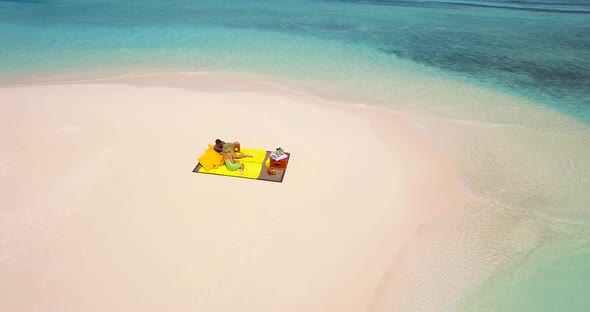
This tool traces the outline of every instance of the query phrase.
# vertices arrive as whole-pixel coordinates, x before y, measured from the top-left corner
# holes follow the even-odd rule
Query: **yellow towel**
[[[199,169],[199,173],[205,173],[229,176],[250,178],[255,180],[259,177],[262,170],[263,164],[267,151],[259,149],[242,148],[241,153],[252,155],[253,157],[238,159],[238,161],[244,163],[244,176],[238,171],[230,171],[225,167],[223,157],[220,153],[216,152],[213,145],[209,144],[209,148],[198,160],[202,167]]]
[[[206,170],[203,166],[199,169],[199,173],[207,173],[221,175],[247,178],[256,179],[259,177],[262,170],[262,164],[254,163],[244,163],[244,176],[238,171],[230,171],[224,166],[219,167],[215,169]]]

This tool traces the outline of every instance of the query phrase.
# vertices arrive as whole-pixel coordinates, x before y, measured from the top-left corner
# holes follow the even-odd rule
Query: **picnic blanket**
[[[259,149],[244,148],[240,149],[242,153],[252,155],[253,157],[239,159],[238,161],[244,163],[244,172],[243,176],[239,171],[231,171],[226,168],[224,164],[223,156],[213,149],[213,145],[209,144],[209,147],[198,160],[198,164],[192,171],[196,173],[209,174],[252,179],[276,182],[282,183],[286,170],[275,170],[276,174],[270,176],[267,171],[269,166],[268,161],[271,151]]]

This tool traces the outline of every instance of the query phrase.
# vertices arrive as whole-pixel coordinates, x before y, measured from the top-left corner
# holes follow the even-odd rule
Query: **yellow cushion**
[[[213,145],[209,144],[209,149],[205,151],[205,152],[198,160],[198,161],[205,170],[210,170],[216,168],[217,168],[223,165],[223,157],[220,153],[216,152],[213,148]]]

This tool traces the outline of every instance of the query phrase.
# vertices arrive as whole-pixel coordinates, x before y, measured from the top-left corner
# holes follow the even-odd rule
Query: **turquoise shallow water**
[[[306,78],[312,76],[327,82],[335,78],[317,71],[332,63],[336,69],[329,72],[345,80],[355,73],[346,70],[347,60],[359,56],[365,60],[363,68],[379,67],[384,63],[425,65],[422,69],[427,72],[493,88],[535,100],[584,121],[590,121],[590,7],[586,1],[571,1],[560,3],[545,1],[409,1],[364,0],[332,1],[310,0],[278,1],[261,0],[249,1],[154,1],[54,0],[0,1],[0,71],[8,82],[15,75],[46,70],[52,72],[84,67],[88,69],[154,68],[190,71],[233,70]],[[372,75],[363,78],[378,81],[387,77]],[[331,49],[340,50],[339,54],[330,53]]]
[[[524,265],[511,267],[494,277],[462,306],[462,310],[468,311],[587,311],[589,306],[584,291],[588,286],[587,282],[590,278],[590,241],[581,243],[568,236],[569,241],[554,242],[537,250],[532,254],[528,256]]]
[[[590,284],[588,246],[588,189],[590,177],[588,131],[540,114],[523,101],[470,91],[451,81],[478,86],[528,99],[587,124],[590,120],[590,7],[589,1],[500,1],[280,0],[172,1],[52,0],[0,0],[0,84],[37,83],[88,75],[97,77],[120,74],[167,71],[229,73],[242,73],[298,81],[327,92],[344,93],[375,103],[405,102],[404,109],[418,109],[478,126],[468,129],[473,136],[460,136],[461,146],[448,145],[462,163],[475,193],[518,211],[523,211],[537,227],[547,226],[544,240],[538,232],[530,246],[520,248],[518,233],[512,238],[515,243],[496,252],[517,252],[513,261],[503,261],[492,277],[464,298],[460,308],[464,311],[550,311],[562,305],[568,311],[588,311],[590,304],[579,299]],[[507,137],[534,143],[524,158],[513,156],[525,148],[511,145]]]

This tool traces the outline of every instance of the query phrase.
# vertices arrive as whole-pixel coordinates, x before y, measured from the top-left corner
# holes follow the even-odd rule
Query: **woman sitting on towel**
[[[231,171],[235,171],[238,170],[243,176],[244,172],[244,164],[238,161],[237,159],[239,159],[247,157],[253,157],[250,155],[237,155],[231,151],[229,152],[224,152],[223,155],[226,168]]]

